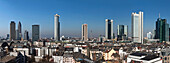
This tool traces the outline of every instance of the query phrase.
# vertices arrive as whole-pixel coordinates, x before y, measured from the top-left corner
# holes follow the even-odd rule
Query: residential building
[[[104,52],[103,53],[104,60],[113,60],[112,55],[114,53],[115,53],[117,52],[113,49],[109,49],[111,50],[107,50]]]
[[[166,49],[162,49],[160,54],[161,60],[162,58],[162,63],[170,63],[170,48],[164,48]]]

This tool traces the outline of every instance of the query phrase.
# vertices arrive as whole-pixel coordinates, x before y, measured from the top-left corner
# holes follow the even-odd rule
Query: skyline
[[[143,23],[144,29],[144,37],[146,37],[146,33],[151,32],[155,29],[156,21],[158,17],[159,19],[159,13],[161,14],[161,18],[166,19],[168,23],[170,15],[168,12],[170,9],[167,2],[164,1],[163,0],[164,3],[162,4],[166,4],[167,3],[167,7],[160,8],[163,6],[165,6],[165,5],[161,5],[162,3],[161,1],[160,5],[155,4],[159,2],[160,1],[156,1],[150,0],[154,2],[152,3],[150,3],[145,0],[137,4],[133,2],[135,4],[130,4],[128,8],[130,9],[128,9],[124,7],[126,10],[123,9],[122,6],[126,6],[126,4],[132,3],[130,2],[135,0],[132,0],[125,3],[121,2],[121,3],[125,5],[119,6],[121,4],[119,3],[118,7],[117,9],[114,5],[118,4],[118,3],[113,4],[109,4],[111,2],[107,1],[100,1],[96,3],[96,1],[90,1],[92,2],[86,1],[78,1],[74,0],[73,2],[71,1],[47,1],[43,0],[40,4],[40,0],[37,0],[33,2],[29,1],[24,1],[18,0],[15,2],[16,1],[12,1],[6,0],[8,1],[0,1],[0,13],[1,13],[0,17],[5,17],[0,19],[1,24],[0,25],[0,29],[2,29],[0,32],[0,36],[2,36],[6,37],[6,34],[9,34],[9,25],[11,21],[15,21],[15,23],[21,22],[23,27],[22,26],[22,31],[27,30],[29,31],[29,35],[30,37],[32,36],[31,27],[32,25],[36,24],[40,25],[41,30],[40,32],[41,34],[39,35],[43,38],[46,37],[51,38],[49,37],[53,37],[54,29],[54,22],[53,17],[56,13],[57,14],[61,15],[60,19],[61,25],[61,35],[77,37],[81,37],[81,25],[85,23],[89,24],[88,28],[89,31],[93,30],[93,37],[99,37],[100,34],[105,35],[105,19],[112,19],[115,21],[113,22],[114,28],[113,26],[115,37],[117,34],[117,25],[128,25],[129,31],[127,32],[131,33],[131,13],[140,11],[144,12],[144,25]],[[58,5],[60,4],[62,5],[60,6],[54,6],[58,4],[54,4],[55,2],[59,2]],[[14,3],[18,3],[16,5],[12,5],[12,2]],[[100,5],[105,3],[107,2],[109,3],[105,5]],[[26,5],[29,4],[32,3],[32,6]],[[142,3],[146,1],[146,5]],[[47,8],[49,10],[41,10]],[[46,3],[50,5],[47,6],[45,5]],[[63,3],[68,3],[64,5],[63,4],[62,6]],[[151,5],[149,6],[147,8],[147,5]],[[25,6],[29,8],[28,9],[26,8],[25,7]],[[166,10],[162,9],[164,8],[168,10]],[[152,8],[153,9],[148,9],[148,8]],[[93,24],[97,24],[98,25],[93,25]],[[26,4],[23,6],[21,5]],[[135,8],[138,7],[139,5],[139,8]],[[86,4],[89,3],[89,5]],[[128,35],[131,36],[131,34]],[[156,5],[158,6],[153,6]],[[155,11],[150,11],[153,10]],[[48,23],[50,24],[45,24]],[[149,25],[152,24],[154,25]],[[47,34],[42,34],[45,33]],[[37,3],[38,1],[38,5]],[[70,8],[69,6],[70,4]],[[113,5],[113,9],[112,7]],[[3,25],[2,23],[3,21]]]

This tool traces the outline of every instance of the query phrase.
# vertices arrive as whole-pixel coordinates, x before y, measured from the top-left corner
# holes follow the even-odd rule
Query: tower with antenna
[[[160,12],[159,14],[159,19],[160,17]]]

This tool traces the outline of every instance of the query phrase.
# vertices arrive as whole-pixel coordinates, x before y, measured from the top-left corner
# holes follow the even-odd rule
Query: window
[[[165,57],[165,60],[167,60],[167,57]]]

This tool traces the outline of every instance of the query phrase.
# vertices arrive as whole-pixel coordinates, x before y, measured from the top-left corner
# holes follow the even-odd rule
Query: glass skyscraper
[[[124,25],[124,34],[126,37],[124,38],[128,39],[128,26],[126,25]]]
[[[169,41],[169,24],[168,24],[166,19],[162,19],[159,17],[156,22],[156,39],[159,39],[161,43],[162,42],[165,41]]]
[[[147,34],[147,39],[152,39],[152,33],[150,32],[148,33]]]
[[[113,39],[113,20],[106,19],[105,22],[106,20],[105,31],[105,38],[108,39]]]
[[[118,25],[117,34],[118,40],[126,40],[127,38],[128,33],[128,29],[127,25]]]
[[[24,35],[24,40],[29,40],[29,34],[27,30],[25,30]]]
[[[32,41],[35,41],[39,40],[39,33],[40,35],[39,31],[40,33],[39,29],[39,25],[32,25]]]
[[[143,12],[140,11],[139,14],[135,13],[132,13],[132,42],[141,43],[143,43]]]

